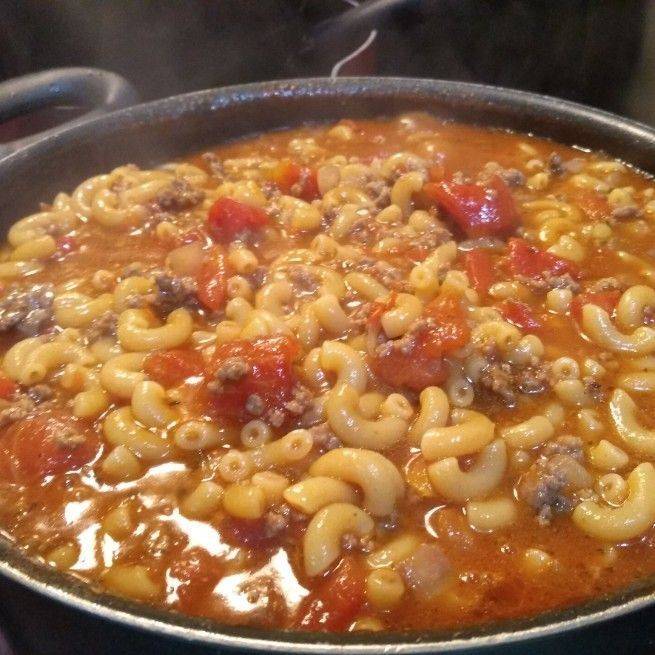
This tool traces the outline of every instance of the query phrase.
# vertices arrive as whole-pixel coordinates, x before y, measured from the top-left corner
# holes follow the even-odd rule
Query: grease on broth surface
[[[147,172],[130,165],[90,179],[11,228],[0,264],[3,373],[0,383],[0,526],[21,548],[63,571],[138,600],[227,623],[310,630],[450,628],[536,614],[601,596],[654,572],[655,450],[652,415],[655,386],[655,297],[653,268],[655,191],[650,178],[618,161],[537,138],[408,115],[392,120],[354,121],[262,135]]]

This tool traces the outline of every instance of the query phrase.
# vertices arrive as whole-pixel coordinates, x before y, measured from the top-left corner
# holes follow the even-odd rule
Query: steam
[[[337,78],[343,66],[353,60],[367,49],[374,42],[379,32],[374,28],[369,34],[365,41],[357,48],[337,62],[333,67],[330,74],[331,79]],[[359,0],[342,0],[347,4],[353,7],[358,7],[360,4]]]
[[[356,49],[337,62],[333,67],[330,74],[331,79],[338,77],[340,71],[343,66],[354,59],[367,49],[376,39],[378,32],[375,28],[370,33],[365,41]]]

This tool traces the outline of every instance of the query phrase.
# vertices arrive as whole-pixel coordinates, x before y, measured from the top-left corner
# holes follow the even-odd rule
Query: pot
[[[456,82],[385,78],[346,78],[280,81],[216,89],[166,99],[122,110],[70,127],[51,129],[44,137],[1,160],[0,222],[5,228],[21,216],[35,210],[39,199],[47,199],[91,176],[128,162],[146,167],[226,141],[257,132],[344,117],[390,116],[409,110],[424,110],[445,118],[525,132],[602,151],[655,173],[655,130],[617,116],[561,100],[511,90]],[[522,620],[469,628],[458,632],[362,633],[339,635],[290,633],[220,625],[205,619],[190,618],[113,597],[31,561],[8,540],[0,536],[0,574],[4,577],[0,594],[15,635],[20,633],[28,653],[158,653],[275,652],[355,655],[483,652],[487,653],[554,652],[616,652],[617,647],[630,652],[653,652],[648,640],[655,644],[655,614],[647,608],[655,603],[655,579],[642,580],[622,592],[583,605]]]
[[[129,82],[114,73],[92,68],[59,68],[32,74],[0,83],[0,159],[37,140],[46,139],[62,130],[56,124],[65,122],[67,128],[114,110],[134,104],[138,99],[136,92]]]

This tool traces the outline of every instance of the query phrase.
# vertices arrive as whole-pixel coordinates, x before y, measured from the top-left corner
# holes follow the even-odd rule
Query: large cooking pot
[[[387,116],[410,110],[422,110],[461,121],[512,129],[604,151],[655,173],[655,130],[616,116],[557,99],[509,90],[454,82],[383,78],[297,80],[256,84],[198,92],[129,108],[65,129],[50,131],[48,136],[0,160],[0,220],[5,227],[60,191],[72,188],[85,178],[128,162],[149,166],[255,132],[344,117]],[[97,655],[144,653],[213,653],[237,650],[286,653],[399,654],[483,651],[487,653],[608,652],[654,652],[655,612],[647,608],[655,602],[655,579],[646,579],[617,594],[572,608],[527,619],[450,632],[325,634],[306,634],[223,626],[208,620],[185,617],[107,595],[28,559],[18,548],[0,536],[0,603],[14,632],[28,653],[93,653]]]

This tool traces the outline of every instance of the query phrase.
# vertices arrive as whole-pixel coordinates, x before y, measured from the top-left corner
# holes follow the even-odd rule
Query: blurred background
[[[117,72],[132,82],[144,100],[220,85],[268,79],[330,74],[341,59],[366,44],[360,55],[336,67],[340,74],[396,75],[466,80],[529,90],[569,98],[654,123],[655,89],[655,3],[644,0],[298,0],[105,0],[100,2],[68,0],[6,0],[0,4],[0,78],[5,79],[47,68],[62,66],[94,66]]]

